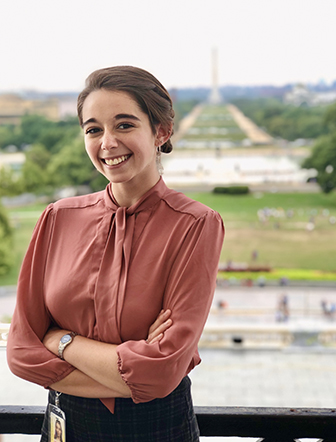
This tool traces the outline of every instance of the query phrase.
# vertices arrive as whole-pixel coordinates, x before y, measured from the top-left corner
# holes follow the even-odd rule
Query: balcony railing
[[[317,438],[322,442],[336,442],[336,409],[317,409],[299,408],[293,409],[285,408],[247,407],[194,407],[202,436],[225,437],[246,437],[259,438],[259,442],[290,442],[297,441],[301,438]],[[37,406],[0,406],[0,434],[40,434],[41,427],[45,408]]]

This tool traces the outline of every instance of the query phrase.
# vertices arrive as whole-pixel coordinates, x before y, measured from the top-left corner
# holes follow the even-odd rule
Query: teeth
[[[108,165],[117,165],[126,160],[129,158],[129,155],[125,155],[127,156],[122,156],[118,158],[112,159],[105,159],[105,163]]]

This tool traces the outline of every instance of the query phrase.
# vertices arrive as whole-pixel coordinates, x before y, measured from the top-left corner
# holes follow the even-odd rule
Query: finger
[[[172,324],[172,320],[170,319],[169,319],[166,321],[157,328],[152,334],[153,338],[154,337],[160,334],[165,332],[168,328],[170,328]]]
[[[156,325],[156,327],[158,326],[168,319],[171,314],[171,310],[167,309],[168,310],[161,310],[161,311],[157,318],[153,324],[153,326]]]
[[[156,329],[155,330],[154,332],[150,334],[146,342],[151,344],[160,341],[164,336],[165,331],[169,329],[173,323],[174,322],[170,319],[168,319]]]
[[[170,319],[167,320],[153,331],[154,332],[149,333],[148,337],[147,342],[151,342],[160,335],[162,334],[163,335],[166,330],[170,328],[172,324],[172,320]]]
[[[167,320],[171,314],[171,310],[167,309],[169,310],[161,310],[161,311],[154,323],[153,323],[149,329],[149,334],[153,333],[153,332]]]
[[[163,337],[164,336],[162,332],[161,334],[160,334],[153,339],[151,340],[149,340],[148,338],[147,343],[152,344],[156,342],[159,342]]]

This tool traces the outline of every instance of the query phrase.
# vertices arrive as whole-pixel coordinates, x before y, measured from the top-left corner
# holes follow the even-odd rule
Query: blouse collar
[[[130,215],[146,210],[155,205],[163,196],[167,192],[167,187],[161,176],[159,181],[148,191],[134,204],[126,209],[126,214]],[[114,198],[112,191],[112,185],[110,182],[105,189],[104,198],[106,207],[107,207],[113,211],[116,212],[120,207]]]

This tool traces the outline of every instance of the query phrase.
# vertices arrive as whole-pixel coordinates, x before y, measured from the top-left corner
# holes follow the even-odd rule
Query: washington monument
[[[209,102],[214,105],[219,104],[222,100],[222,99],[219,92],[218,81],[218,59],[217,48],[213,48],[212,53],[212,88],[211,93],[209,97]]]

